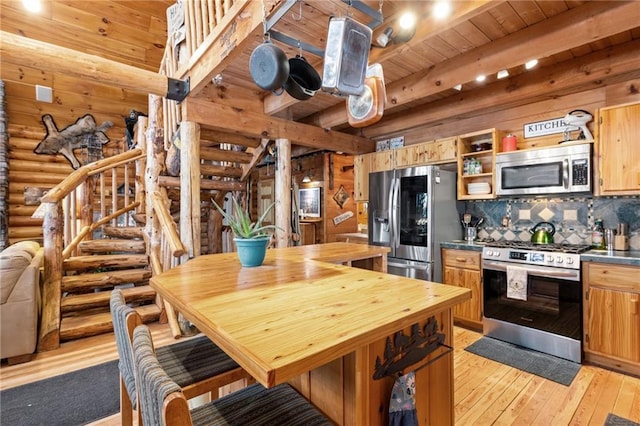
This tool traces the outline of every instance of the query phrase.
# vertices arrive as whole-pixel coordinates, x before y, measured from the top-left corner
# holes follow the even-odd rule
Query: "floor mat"
[[[119,412],[119,373],[116,360],[5,390],[0,392],[0,404],[2,408],[0,416],[0,424],[16,426],[37,425],[62,425],[66,426],[81,425],[106,417]]]
[[[475,354],[528,372],[564,385],[569,386],[577,374],[581,365],[576,363],[495,339],[487,337],[483,337],[464,349]]]

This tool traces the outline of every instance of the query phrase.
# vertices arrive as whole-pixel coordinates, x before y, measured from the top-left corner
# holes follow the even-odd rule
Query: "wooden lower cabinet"
[[[640,375],[640,282],[638,278],[640,271],[640,267],[588,262],[583,262],[584,320],[584,348],[586,361],[628,373]]]
[[[471,299],[455,306],[453,310],[453,314],[455,323],[478,331],[482,331],[482,285],[481,252],[453,249],[442,249],[443,279],[443,283],[470,289],[472,293]]]

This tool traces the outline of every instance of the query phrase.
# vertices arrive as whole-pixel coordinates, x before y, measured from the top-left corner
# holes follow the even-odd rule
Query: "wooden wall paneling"
[[[591,112],[600,107],[604,106],[606,102],[603,87],[592,90],[568,95],[502,110],[484,113],[480,111],[472,116],[452,122],[412,129],[404,133],[405,139],[405,144],[412,144],[424,139],[434,139],[468,133],[481,129],[494,127],[502,131],[514,133],[518,138],[518,145],[521,149],[535,146],[544,146],[556,143],[562,138],[561,134],[535,138],[527,141],[523,140],[523,125],[527,123],[541,121],[553,118],[563,117],[570,111],[577,108],[585,109]],[[587,125],[593,130],[593,121]]]
[[[347,233],[357,232],[357,216],[356,212],[357,206],[354,195],[354,179],[353,164],[354,158],[350,155],[343,155],[332,153],[324,153],[325,174],[323,199],[324,209],[323,217],[324,237],[323,242],[336,242],[336,234]],[[339,191],[342,186],[348,197],[342,208],[338,204],[333,198],[335,194]],[[349,218],[337,224],[334,223],[333,219],[347,212],[354,214]]]

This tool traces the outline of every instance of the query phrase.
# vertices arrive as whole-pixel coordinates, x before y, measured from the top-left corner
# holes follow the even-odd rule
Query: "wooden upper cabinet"
[[[595,195],[631,195],[640,194],[640,103],[599,109],[598,126],[598,142],[596,148],[597,172],[598,176],[594,181]]]
[[[362,155],[354,156],[354,197],[355,201],[368,201],[369,173],[371,169],[371,164],[372,154],[366,154]]]
[[[407,146],[395,149],[360,155],[354,158],[354,196],[356,201],[368,201],[368,174],[372,172],[384,171],[415,166],[434,164],[449,163],[455,162],[457,157],[457,137],[449,137]]]

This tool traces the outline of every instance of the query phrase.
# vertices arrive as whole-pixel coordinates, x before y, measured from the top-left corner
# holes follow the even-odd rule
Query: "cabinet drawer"
[[[444,259],[444,263],[446,266],[466,268],[476,270],[480,270],[481,264],[481,254],[477,252],[463,250],[449,249],[445,249],[443,254]]]
[[[585,264],[586,279],[590,286],[606,287],[607,288],[640,293],[640,283],[637,278],[640,268],[629,266],[608,264],[590,263]]]

